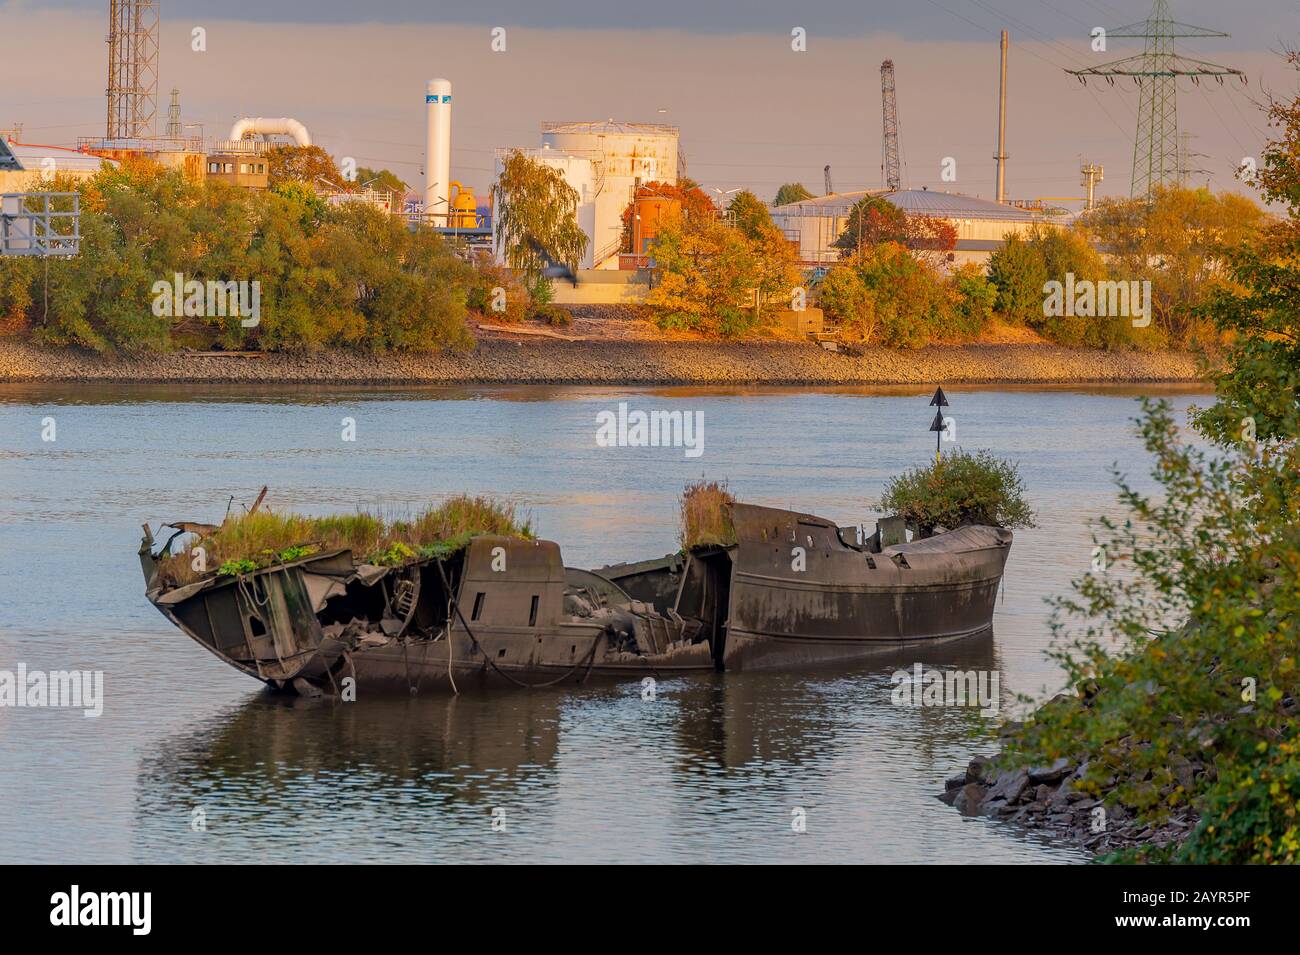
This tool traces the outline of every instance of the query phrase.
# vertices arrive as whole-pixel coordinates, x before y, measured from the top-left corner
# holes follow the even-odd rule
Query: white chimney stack
[[[424,207],[426,216],[434,216],[428,221],[437,226],[448,226],[450,183],[451,84],[449,80],[436,78],[429,81],[426,87],[426,110],[427,114]]]

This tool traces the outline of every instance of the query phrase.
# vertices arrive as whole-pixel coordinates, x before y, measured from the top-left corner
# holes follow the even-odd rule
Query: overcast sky
[[[487,188],[495,147],[537,144],[542,120],[616,119],[678,124],[691,175],[720,190],[748,186],[768,200],[783,181],[801,180],[817,193],[829,162],[837,191],[880,186],[880,60],[892,57],[896,67],[905,184],[992,197],[997,99],[998,30],[1011,32],[1007,183],[1012,197],[1079,196],[1079,160],[1105,164],[1101,194],[1128,194],[1137,101],[1133,82],[1084,87],[1063,71],[1140,52],[1134,42],[1112,39],[1105,54],[1090,50],[1089,30],[1142,20],[1151,8],[1146,0],[909,0],[905,2],[656,0],[652,5],[587,1],[267,0],[214,5],[208,0],[163,0],[159,133],[171,87],[180,87],[184,120],[223,138],[235,117],[295,116],[336,156],[391,168],[413,184],[419,180],[423,141],[423,83],[434,75],[454,82],[453,174],[478,190]],[[1178,108],[1201,181],[1239,190],[1230,173],[1243,157],[1258,155],[1266,126],[1254,103],[1263,91],[1293,95],[1298,77],[1281,63],[1277,50],[1300,44],[1300,0],[1170,0],[1175,19],[1231,32],[1232,38],[1195,40],[1179,48],[1187,55],[1244,69],[1250,85],[1183,85]],[[26,141],[60,144],[103,133],[107,0],[0,1],[0,129],[21,121]],[[506,26],[506,52],[492,52],[490,29]],[[957,161],[957,182],[944,183],[939,174],[946,156]],[[190,49],[194,27],[207,30],[207,52]],[[807,30],[807,51],[791,50],[793,27]]]

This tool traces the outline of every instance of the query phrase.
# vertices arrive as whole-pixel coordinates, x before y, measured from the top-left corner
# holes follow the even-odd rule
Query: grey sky
[[[788,30],[794,24],[831,37],[889,31],[909,40],[969,40],[980,31],[1008,26],[1039,37],[1064,38],[1096,26],[1114,27],[1146,18],[1152,0],[798,0],[657,0],[653,3],[612,3],[602,0],[377,0],[365,4],[352,0],[233,0],[215,5],[210,0],[160,0],[165,17],[222,17],[262,22],[351,23],[445,23],[594,29],[662,28],[696,32],[727,33]],[[1240,46],[1269,48],[1295,31],[1297,0],[1252,0],[1228,6],[1220,0],[1169,0],[1174,19],[1231,31]],[[27,0],[12,6],[34,9],[82,11],[102,15],[107,0]]]
[[[1085,89],[1062,69],[1117,58],[1138,49],[1115,40],[1106,55],[1090,52],[1085,24],[1114,25],[1144,18],[1150,5],[1106,0],[914,0],[892,4],[817,0],[726,4],[661,0],[652,7],[586,2],[380,2],[280,0],[225,3],[164,0],[159,116],[172,86],[181,88],[185,122],[203,122],[208,135],[223,135],[238,115],[295,116],[336,156],[354,156],[361,165],[387,165],[412,183],[418,182],[423,139],[422,85],[429,76],[448,76],[454,83],[453,173],[479,191],[487,187],[495,147],[537,144],[542,120],[617,119],[678,124],[693,177],[723,189],[745,185],[769,200],[781,182],[798,179],[820,192],[822,166],[830,162],[839,191],[880,185],[880,60],[895,59],[906,184],[992,196],[998,29],[1011,30],[1008,190],[1013,197],[1079,196],[1079,159],[1105,163],[1101,194],[1127,194],[1138,93],[1132,84]],[[0,33],[9,41],[0,68],[0,128],[22,121],[28,141],[60,144],[103,132],[106,0],[41,0],[40,4],[0,1]],[[1243,156],[1258,154],[1265,125],[1251,101],[1263,88],[1292,93],[1297,81],[1273,50],[1300,43],[1296,0],[1248,0],[1230,7],[1205,0],[1172,0],[1177,19],[1228,30],[1233,38],[1199,41],[1184,48],[1189,55],[1246,69],[1250,87],[1186,87],[1179,100],[1181,126],[1192,134],[1193,165],[1218,188],[1237,188],[1230,173]],[[491,52],[489,26],[508,26],[508,51]],[[959,162],[956,183],[940,182],[940,163],[949,155]],[[790,27],[808,29],[808,52],[790,50]],[[207,29],[208,51],[190,50],[190,30]]]

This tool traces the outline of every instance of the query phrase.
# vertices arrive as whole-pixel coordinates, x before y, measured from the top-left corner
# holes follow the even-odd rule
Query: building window
[[[233,173],[233,168],[234,168],[232,163],[225,163],[223,171],[228,174]]]

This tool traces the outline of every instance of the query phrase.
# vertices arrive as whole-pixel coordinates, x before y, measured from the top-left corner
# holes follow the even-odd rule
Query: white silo
[[[554,151],[593,156],[600,165],[600,185],[592,229],[589,236],[593,258],[592,267],[615,269],[619,267],[618,252],[622,244],[622,214],[633,198],[635,184],[655,181],[677,184],[679,130],[674,126],[618,122],[611,120],[595,122],[547,122],[542,125],[542,145]]]
[[[450,190],[451,84],[448,79],[436,78],[427,82],[426,89],[426,144],[424,206],[426,215],[436,216],[429,221],[434,225],[447,226],[449,207],[448,202]]]

